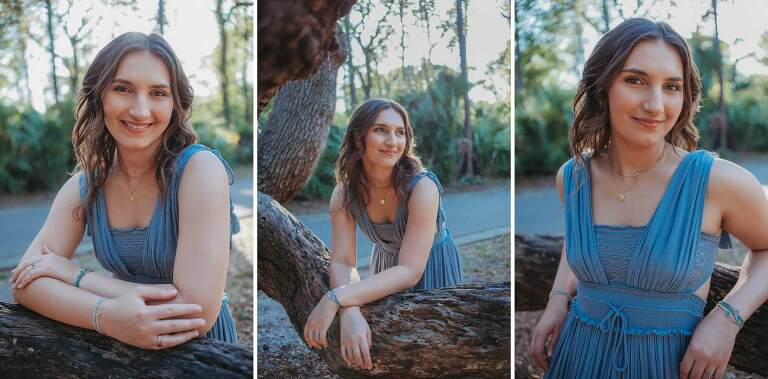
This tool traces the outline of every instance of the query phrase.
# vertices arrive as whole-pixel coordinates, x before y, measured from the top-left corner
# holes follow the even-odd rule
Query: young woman
[[[157,34],[126,33],[113,40],[99,52],[85,75],[77,104],[77,119],[73,131],[73,143],[79,171],[66,182],[57,195],[44,225],[13,272],[13,295],[18,302],[45,316],[71,325],[92,329],[128,344],[149,349],[170,348],[200,335],[236,343],[236,329],[223,292],[228,264],[230,236],[239,229],[229,196],[229,186],[233,180],[230,169],[217,153],[195,143],[196,136],[186,123],[190,115],[193,93],[177,57],[166,41]],[[97,260],[114,275],[108,276],[78,268],[70,260],[86,229],[92,239]]]
[[[349,122],[336,165],[336,184],[330,203],[332,230],[332,251],[329,275],[332,289],[320,301],[309,316],[304,329],[304,339],[311,348],[327,348],[326,333],[338,310],[341,323],[341,353],[347,364],[372,369],[370,356],[371,334],[367,323],[359,310],[359,306],[408,289],[426,289],[454,286],[461,282],[459,253],[445,223],[445,218],[440,201],[442,188],[435,174],[423,169],[420,161],[414,153],[413,131],[407,114],[401,105],[391,100],[374,99],[365,102],[355,110]],[[361,281],[356,268],[356,222],[374,245],[370,268],[372,275]]]
[[[563,165],[557,175],[557,185],[566,209],[565,245],[549,302],[532,336],[531,351],[535,361],[547,371],[546,378],[722,378],[737,335],[744,321],[768,298],[768,255],[758,252],[768,247],[768,202],[759,182],[745,169],[705,151],[694,151],[700,136],[692,122],[700,103],[700,80],[687,43],[668,24],[633,18],[614,28],[600,40],[586,63],[574,102],[575,119],[569,137],[574,158]],[[729,245],[728,232],[752,250],[744,260],[738,283],[718,306],[702,317],[718,244]],[[568,307],[574,290],[577,295]]]

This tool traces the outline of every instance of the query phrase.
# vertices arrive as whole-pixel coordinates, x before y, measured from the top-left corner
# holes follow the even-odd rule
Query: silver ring
[[[35,263],[32,263],[28,266],[32,269],[36,268],[35,267]]]
[[[160,335],[159,334],[156,338],[156,343],[157,347],[162,347],[162,336]]]
[[[320,332],[316,330],[312,332],[314,333],[312,334],[314,338],[318,338],[320,333],[318,333]]]

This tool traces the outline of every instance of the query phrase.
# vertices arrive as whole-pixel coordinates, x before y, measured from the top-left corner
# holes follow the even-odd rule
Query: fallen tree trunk
[[[0,302],[0,370],[2,378],[139,378],[143,377],[160,378],[216,378],[220,377],[253,378],[253,351],[242,346],[209,339],[197,339],[174,348],[155,351],[136,348],[89,330],[66,325],[39,315],[18,304]]]
[[[511,312],[510,305],[510,282],[499,283],[471,284],[450,288],[396,294],[366,305],[362,309],[372,331],[373,341],[371,352],[373,367],[371,371],[352,369],[346,366],[340,354],[338,316],[330,328],[328,336],[329,348],[318,352],[333,371],[345,377],[455,377],[492,378],[507,377],[510,372],[511,337],[509,333]],[[315,305],[329,288],[328,268],[330,260],[328,250],[317,237],[286,210],[266,194],[258,192],[258,289],[282,304],[297,332],[301,336],[305,321]]]
[[[519,235],[515,235],[515,281],[516,285],[515,302],[516,311],[532,311],[544,309],[553,283],[561,253],[563,237],[559,236],[533,235]],[[768,362],[764,358],[768,353],[768,346],[764,343],[768,330],[768,305],[763,304],[749,319],[738,335],[729,363],[737,369],[762,375],[768,375]],[[731,290],[738,278],[740,268],[717,263],[712,275],[705,315]]]

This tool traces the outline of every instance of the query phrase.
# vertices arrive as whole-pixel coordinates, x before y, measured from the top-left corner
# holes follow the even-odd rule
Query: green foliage
[[[31,108],[19,108],[9,105],[0,105],[0,143],[3,147],[0,151],[0,193],[16,193],[57,188],[68,176],[68,171],[74,167],[70,133],[74,123],[73,106],[70,101],[50,108],[44,116]]]
[[[573,120],[573,116],[570,103],[575,94],[572,90],[560,88],[556,85],[543,88],[531,97],[519,101],[515,114],[515,171],[516,177],[554,173],[569,157],[568,138],[568,130]]]
[[[475,110],[475,120],[473,121],[474,151],[480,163],[478,169],[480,175],[487,176],[510,176],[510,168],[511,138],[510,133],[510,105],[509,102],[496,104],[480,103],[474,106]]]

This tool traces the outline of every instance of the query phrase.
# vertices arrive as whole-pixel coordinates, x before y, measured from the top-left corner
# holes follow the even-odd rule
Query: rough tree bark
[[[271,196],[282,203],[288,200],[298,192],[312,173],[323,151],[335,112],[336,98],[336,83],[338,70],[345,58],[345,49],[341,48],[327,55],[318,72],[308,79],[291,81],[281,87],[273,101],[273,107],[268,119],[258,136],[258,190]],[[341,31],[337,37],[342,38]]]
[[[3,378],[102,378],[106,377],[199,378],[224,377],[253,378],[253,355],[252,350],[239,345],[208,339],[198,339],[175,348],[156,351],[135,348],[89,330],[68,326],[39,315],[15,303],[0,303],[0,370]]]
[[[335,35],[336,29],[336,21],[348,14],[355,0],[301,0],[297,1],[263,0],[258,2],[258,73],[258,114],[267,105],[277,89],[286,82],[309,77],[322,63],[327,53],[333,53],[340,47]]]
[[[329,329],[329,348],[318,352],[333,371],[345,377],[396,377],[497,378],[509,375],[510,365],[510,282],[500,283],[470,284],[452,288],[396,294],[363,306],[362,311],[369,323],[373,337],[372,351],[373,371],[348,369],[340,355],[338,316]],[[330,260],[329,251],[317,237],[279,204],[267,195],[258,193],[258,289],[282,304],[286,310],[297,333],[301,335],[306,320],[315,305],[329,288],[328,268]]]
[[[515,302],[515,311],[531,311],[544,309],[557,269],[562,249],[562,236],[524,235],[517,234],[515,238],[515,281],[516,285]],[[752,315],[738,335],[729,363],[737,369],[762,375],[768,375],[768,362],[764,358],[768,353],[768,347],[765,343],[765,337],[768,333],[768,305],[764,305]],[[731,289],[738,279],[739,269],[735,267],[717,263],[712,276],[705,314],[709,312]]]

